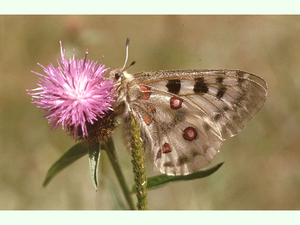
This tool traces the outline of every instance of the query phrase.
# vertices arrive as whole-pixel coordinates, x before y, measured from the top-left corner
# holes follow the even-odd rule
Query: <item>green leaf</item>
[[[75,145],[64,154],[60,159],[55,162],[49,170],[44,181],[43,186],[45,187],[55,175],[75,161],[84,155],[88,153],[89,149],[89,144],[86,142],[81,142]]]
[[[94,144],[90,144],[88,151],[89,151],[89,161],[90,173],[93,183],[94,186],[97,192],[98,186],[98,171],[100,155],[99,143],[92,143]]]
[[[196,179],[203,178],[212,174],[218,170],[223,164],[224,162],[218,164],[217,165],[206,170],[204,170],[198,171],[188,175],[174,176],[168,176],[164,174],[159,175],[157,176],[151,177],[147,179],[147,187],[148,189],[152,189],[165,185],[170,182],[187,180],[191,180]],[[132,188],[132,192],[136,194],[136,190],[134,185]]]

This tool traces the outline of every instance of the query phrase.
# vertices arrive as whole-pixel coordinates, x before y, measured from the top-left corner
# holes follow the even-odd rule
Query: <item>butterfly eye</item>
[[[119,72],[115,74],[115,79],[118,80],[121,76],[122,74],[123,73]]]

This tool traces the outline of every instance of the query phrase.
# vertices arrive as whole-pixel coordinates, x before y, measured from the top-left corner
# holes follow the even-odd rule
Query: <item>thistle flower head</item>
[[[38,88],[27,90],[32,97],[32,103],[36,104],[45,111],[47,112],[44,117],[49,123],[52,122],[51,129],[55,129],[61,124],[63,129],[72,133],[78,139],[78,132],[83,138],[88,137],[87,123],[91,124],[105,116],[107,112],[112,110],[111,108],[114,97],[115,91],[113,82],[109,79],[103,77],[108,69],[103,64],[93,61],[87,60],[88,51],[83,59],[75,59],[75,50],[73,50],[73,58],[67,60],[65,56],[65,51],[60,41],[61,59],[57,60],[58,68],[51,64],[47,67],[40,65],[43,69],[45,74],[41,74],[33,71],[32,72],[40,76],[37,83]]]

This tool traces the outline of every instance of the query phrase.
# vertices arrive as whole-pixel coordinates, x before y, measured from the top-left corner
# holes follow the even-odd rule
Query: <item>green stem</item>
[[[116,154],[114,144],[112,138],[108,138],[110,139],[104,144],[104,148],[103,148],[106,152],[111,162],[114,169],[116,175],[120,184],[126,199],[129,206],[131,210],[134,210],[135,208],[133,201],[131,197],[131,194],[126,183],[124,176],[120,167],[119,164]]]
[[[132,149],[131,151],[133,168],[134,178],[136,190],[136,195],[138,200],[137,205],[138,210],[147,210],[147,184],[146,173],[145,162],[143,144],[141,140],[140,135],[139,125],[135,122],[134,118],[131,118],[131,139],[132,137],[131,145]]]

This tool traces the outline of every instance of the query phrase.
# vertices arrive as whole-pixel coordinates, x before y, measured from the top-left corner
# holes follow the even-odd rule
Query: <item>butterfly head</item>
[[[110,75],[110,79],[114,80],[114,83],[118,84],[119,83],[123,83],[121,82],[125,79],[130,80],[129,78],[133,76],[131,75],[126,72],[126,69],[135,64],[135,62],[134,60],[131,64],[124,68],[125,67],[121,68],[116,68],[111,70]]]
[[[112,80],[116,83],[120,82],[121,81],[121,77],[123,76],[124,71],[121,70],[121,68],[114,68],[116,69],[112,69],[109,76],[111,80]]]
[[[118,71],[114,72],[115,80],[120,80],[118,79],[122,76],[123,72],[122,71],[118,72],[116,72]]]

